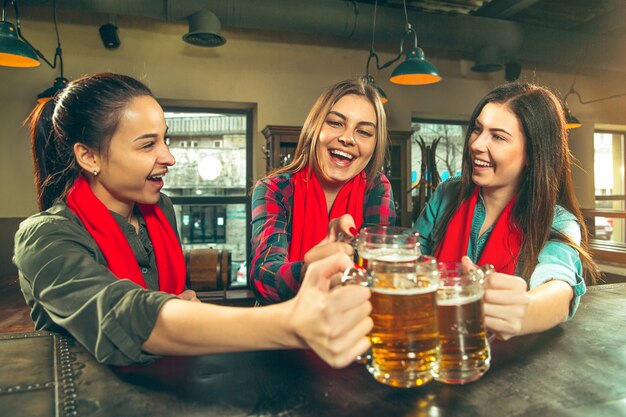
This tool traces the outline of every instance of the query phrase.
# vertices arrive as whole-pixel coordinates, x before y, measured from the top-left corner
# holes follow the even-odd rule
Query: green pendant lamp
[[[56,78],[55,79],[52,87],[49,88],[37,95],[37,100],[39,104],[55,97],[56,94],[62,90],[68,85],[69,81],[65,78],[61,76]]]
[[[572,115],[567,105],[564,105],[564,110],[566,122],[566,129],[573,129],[580,128],[582,125],[578,118]]]
[[[3,19],[0,23],[0,66],[17,67],[26,68],[39,66],[40,62],[34,50],[22,40],[18,36],[18,32],[15,26],[9,22]],[[3,8],[3,16],[6,15]]]
[[[391,74],[389,81],[396,84],[405,85],[424,85],[439,82],[442,78],[439,74],[435,66],[425,59],[424,53],[421,48],[417,47],[417,40],[415,40],[415,47],[407,51],[405,61],[398,65]]]
[[[366,72],[365,77],[364,77],[368,84],[371,85],[378,94],[380,98],[382,103],[385,104],[389,102],[388,96],[386,94],[383,89],[378,86],[375,82],[374,78],[373,77],[369,72],[369,68],[367,68],[366,67]],[[369,59],[368,61],[368,67],[369,67]]]
[[[573,129],[580,128],[582,125],[578,118],[577,118],[571,114],[568,104],[567,105],[567,100],[570,95],[575,95],[578,99],[581,104],[585,104],[582,99],[579,93],[574,89],[575,79],[570,88],[570,89],[562,100],[562,106],[566,122],[566,126],[565,126],[567,130]]]

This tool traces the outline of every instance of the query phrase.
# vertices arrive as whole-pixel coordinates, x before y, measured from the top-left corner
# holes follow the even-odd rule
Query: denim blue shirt
[[[563,280],[572,286],[574,294],[570,307],[569,318],[573,316],[586,289],[582,274],[582,265],[578,252],[573,248],[565,243],[549,239],[541,250],[538,256],[538,262],[530,277],[522,276],[529,284],[529,288],[535,288],[553,279]],[[422,254],[432,255],[435,251],[433,239],[434,227],[441,218],[447,207],[460,190],[460,177],[453,177],[438,186],[417,220],[414,227],[420,234]],[[486,210],[482,196],[478,199],[474,213],[467,251],[467,256],[476,264],[492,232],[493,226],[480,236],[478,235],[486,217]],[[575,216],[557,204],[552,225],[552,229],[563,233],[579,244],[581,240],[581,230]],[[521,275],[516,269],[516,275]]]

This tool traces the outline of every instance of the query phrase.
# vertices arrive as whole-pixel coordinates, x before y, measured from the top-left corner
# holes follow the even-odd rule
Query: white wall
[[[214,49],[199,48],[184,43],[180,37],[188,30],[186,24],[127,17],[118,17],[122,47],[111,51],[103,48],[97,28],[108,20],[106,16],[74,12],[60,11],[59,17],[66,76],[71,79],[87,73],[110,71],[132,75],[146,81],[159,98],[197,100],[213,103],[242,102],[256,105],[254,141],[255,176],[261,175],[264,168],[261,151],[264,140],[260,132],[265,125],[301,125],[312,104],[324,87],[339,80],[363,73],[370,43],[233,29],[224,29],[227,45]],[[24,217],[36,212],[36,205],[27,131],[21,124],[34,104],[36,95],[51,85],[56,72],[43,65],[33,69],[0,68],[0,95],[4,100],[0,114],[0,174],[1,182],[0,217]],[[502,71],[488,75],[462,72],[460,60],[432,59],[443,75],[443,82],[429,86],[405,87],[393,85],[385,80],[391,70],[374,75],[391,100],[388,106],[391,130],[409,130],[412,115],[451,117],[467,117],[480,98],[493,87],[504,81]],[[593,123],[626,124],[626,116],[622,110],[626,101],[619,99],[594,105],[583,106],[570,102],[573,111],[586,125],[571,134],[572,151],[589,172],[575,170],[576,191],[583,207],[593,207],[592,152]],[[51,57],[55,45],[49,9],[25,14],[22,24],[23,32],[35,46]],[[597,74],[592,76],[578,76],[576,86],[586,99],[626,91],[623,81],[626,75]],[[525,66],[521,78],[536,81],[566,92],[573,78],[573,74],[531,70]],[[393,54],[386,53],[380,58],[389,59]]]

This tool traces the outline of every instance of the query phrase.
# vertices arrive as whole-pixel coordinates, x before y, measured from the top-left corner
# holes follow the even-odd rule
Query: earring
[[[98,170],[94,170],[93,172],[93,176],[96,177],[98,176],[99,172]]]

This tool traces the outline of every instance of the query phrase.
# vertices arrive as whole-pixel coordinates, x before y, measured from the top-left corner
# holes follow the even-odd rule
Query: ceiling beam
[[[624,7],[612,11],[587,22],[575,29],[587,33],[591,33],[601,35],[620,35],[626,33],[626,7]]]
[[[494,18],[505,19],[510,18],[522,11],[538,2],[540,0],[494,0],[477,10],[473,15]]]

